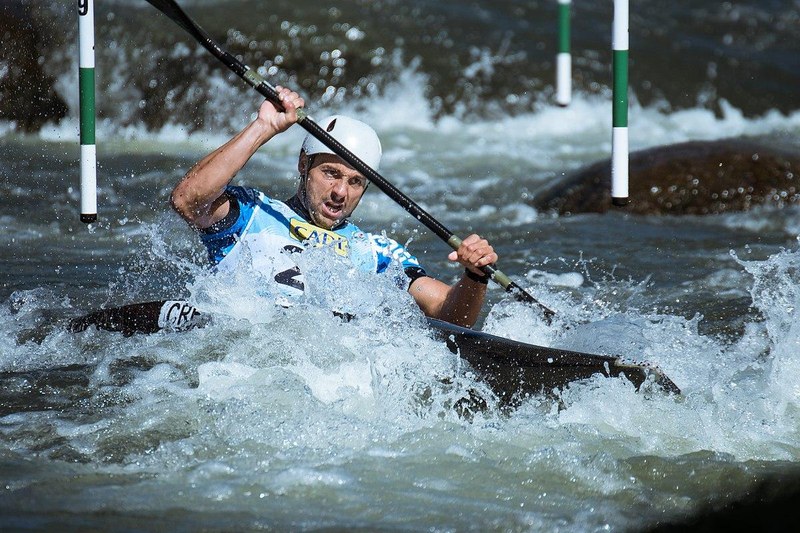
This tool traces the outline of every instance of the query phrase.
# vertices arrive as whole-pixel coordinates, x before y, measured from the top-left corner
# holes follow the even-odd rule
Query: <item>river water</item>
[[[0,521],[3,530],[90,530],[641,531],[752,495],[766,482],[786,487],[800,465],[798,373],[800,369],[798,209],[765,208],[705,217],[632,216],[624,211],[560,217],[535,211],[527,202],[555,179],[610,155],[610,2],[584,1],[573,8],[574,96],[568,108],[553,105],[556,2],[347,1],[324,6],[308,0],[272,3],[220,1],[183,2],[183,7],[217,39],[275,82],[302,89],[314,116],[344,111],[374,124],[385,145],[381,173],[458,235],[480,232],[500,251],[500,268],[558,314],[553,326],[494,287],[478,327],[526,342],[599,353],[616,353],[657,363],[684,392],[678,397],[633,388],[625,379],[592,378],[547,395],[529,397],[510,413],[490,407],[472,418],[461,418],[450,406],[471,388],[489,393],[445,347],[430,339],[411,299],[377,276],[358,275],[306,252],[309,295],[291,310],[277,310],[252,290],[257,281],[246,273],[224,281],[208,273],[198,237],[168,209],[168,193],[189,167],[248,121],[260,98],[208,57],[185,33],[146,3],[104,2],[97,6],[99,217],[94,225],[79,222],[76,25],[72,5],[13,2],[5,5],[7,25],[31,20],[52,35],[38,50],[41,64],[69,112],[29,131],[7,118],[0,123],[0,240]],[[796,151],[800,126],[797,1],[675,2],[636,1],[631,16],[631,146],[634,150],[678,142],[748,136]],[[167,298],[188,298],[215,316],[212,325],[194,331],[132,336],[92,329],[74,335],[63,328],[69,319],[102,307]],[[447,247],[374,187],[354,215],[358,224],[405,241],[432,274],[451,282],[460,272],[446,261]],[[263,147],[236,179],[287,198],[295,188],[299,126]],[[342,302],[360,318],[343,324],[325,310]],[[0,59],[0,81],[17,63],[14,51]]]

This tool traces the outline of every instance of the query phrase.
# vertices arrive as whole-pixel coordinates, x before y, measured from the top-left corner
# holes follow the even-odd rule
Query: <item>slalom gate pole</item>
[[[96,172],[97,168],[95,136],[95,76],[94,11],[93,0],[78,0],[79,30],[79,90],[80,112],[80,146],[81,178],[80,182],[81,200],[81,207],[80,220],[85,223],[95,222],[97,218]]]
[[[571,101],[572,85],[572,64],[570,45],[570,29],[571,7],[571,0],[558,0],[558,51],[556,59],[556,103],[565,108]]]
[[[629,166],[628,107],[628,67],[629,45],[629,0],[614,0],[614,12],[612,42],[613,64],[612,146],[611,185],[612,204],[616,206],[624,206],[628,204]]]

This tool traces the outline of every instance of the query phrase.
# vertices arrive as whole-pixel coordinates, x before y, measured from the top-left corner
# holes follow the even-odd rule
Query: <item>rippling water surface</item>
[[[537,212],[528,202],[555,179],[610,154],[610,2],[579,2],[574,9],[575,95],[568,109],[552,105],[556,2],[300,2],[197,1],[181,3],[216,39],[273,80],[303,90],[315,115],[349,112],[375,125],[385,146],[382,174],[460,236],[479,231],[499,249],[502,269],[559,315],[551,328],[535,312],[492,288],[480,328],[526,342],[586,351],[618,353],[655,362],[684,390],[680,398],[634,388],[625,380],[598,377],[525,401],[513,412],[490,409],[466,419],[451,408],[471,388],[492,395],[446,348],[430,338],[411,298],[375,276],[353,275],[336,263],[321,268],[313,250],[304,255],[313,291],[297,307],[280,311],[252,294],[253,278],[218,279],[208,273],[198,237],[167,209],[168,192],[192,164],[246,123],[260,100],[147,3],[105,2],[97,6],[99,221],[89,226],[79,223],[76,27],[71,6],[43,4],[35,14],[22,2],[5,6],[10,31],[30,23],[53,33],[37,53],[68,113],[29,132],[5,117],[0,124],[0,243],[0,521],[10,529],[307,530],[326,529],[474,531],[630,531],[680,519],[755,491],[761,481],[789,480],[800,460],[797,375],[800,370],[798,210],[769,208],[705,217],[638,217],[621,212],[563,217]],[[796,151],[800,125],[797,97],[797,2],[695,3],[690,7],[650,1],[631,6],[631,148],[748,135]],[[189,298],[215,316],[214,324],[191,332],[128,336],[91,329],[74,335],[62,327],[69,319],[96,308],[166,298]],[[450,282],[459,274],[446,260],[447,247],[376,189],[370,189],[356,214],[357,223],[407,242],[429,271]],[[237,178],[283,197],[294,191],[296,152],[303,133],[297,127],[263,148]],[[362,317],[344,325],[325,310],[341,300]],[[19,59],[0,59],[0,82]]]

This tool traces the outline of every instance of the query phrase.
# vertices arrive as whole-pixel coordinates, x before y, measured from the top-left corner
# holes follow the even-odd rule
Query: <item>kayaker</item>
[[[429,276],[415,257],[396,241],[382,235],[364,232],[348,220],[368,187],[368,180],[310,134],[304,139],[298,162],[300,180],[297,192],[284,203],[253,188],[229,185],[232,179],[262,145],[297,122],[297,109],[304,106],[304,99],[289,89],[277,87],[284,110],[278,110],[269,100],[261,104],[257,118],[226,143],[199,161],[172,191],[171,205],[189,224],[198,230],[212,262],[221,271],[231,271],[245,255],[254,270],[279,284],[282,294],[302,294],[304,287],[303,274],[291,256],[309,245],[326,245],[361,269],[378,273],[385,272],[394,261],[403,268],[388,270],[399,273],[397,283],[408,290],[425,315],[467,327],[475,324],[485,297],[488,279],[479,268],[496,262],[499,256],[485,239],[473,234],[464,239],[458,250],[450,253],[448,258],[465,266],[463,277],[452,286]],[[378,169],[382,152],[380,141],[372,128],[364,123],[345,116],[332,116],[318,124],[373,169]]]

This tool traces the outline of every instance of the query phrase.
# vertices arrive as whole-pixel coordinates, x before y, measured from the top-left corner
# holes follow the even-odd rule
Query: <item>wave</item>
[[[611,103],[608,97],[578,92],[567,109],[550,103],[537,104],[527,111],[514,114],[499,111],[492,117],[474,116],[466,112],[438,116],[436,104],[426,98],[425,91],[429,78],[413,64],[400,68],[397,79],[387,84],[381,93],[358,98],[334,100],[311,107],[312,119],[337,113],[354,115],[373,125],[386,142],[389,160],[409,155],[421,156],[422,148],[439,153],[452,153],[458,157],[466,155],[485,155],[487,151],[515,158],[541,157],[549,161],[590,160],[610,153]],[[788,142],[800,133],[800,110],[784,113],[774,108],[756,116],[749,116],[726,100],[721,100],[717,111],[702,106],[673,110],[664,102],[644,106],[635,99],[630,103],[629,120],[631,150],[694,140],[712,140],[736,136],[766,136],[785,137]],[[203,150],[220,145],[254,117],[260,97],[254,93],[239,94],[243,81],[219,78],[213,83],[220,88],[205,111],[212,125],[199,129],[182,115],[176,114],[155,130],[144,122],[102,117],[97,122],[98,146],[107,143],[106,149],[141,150],[194,146]],[[47,123],[35,136],[43,141],[68,142],[79,139],[79,124],[76,106],[70,106],[70,116],[57,123]],[[270,143],[279,152],[294,151],[303,132],[291,131]],[[16,135],[13,123],[0,121],[0,137]]]

